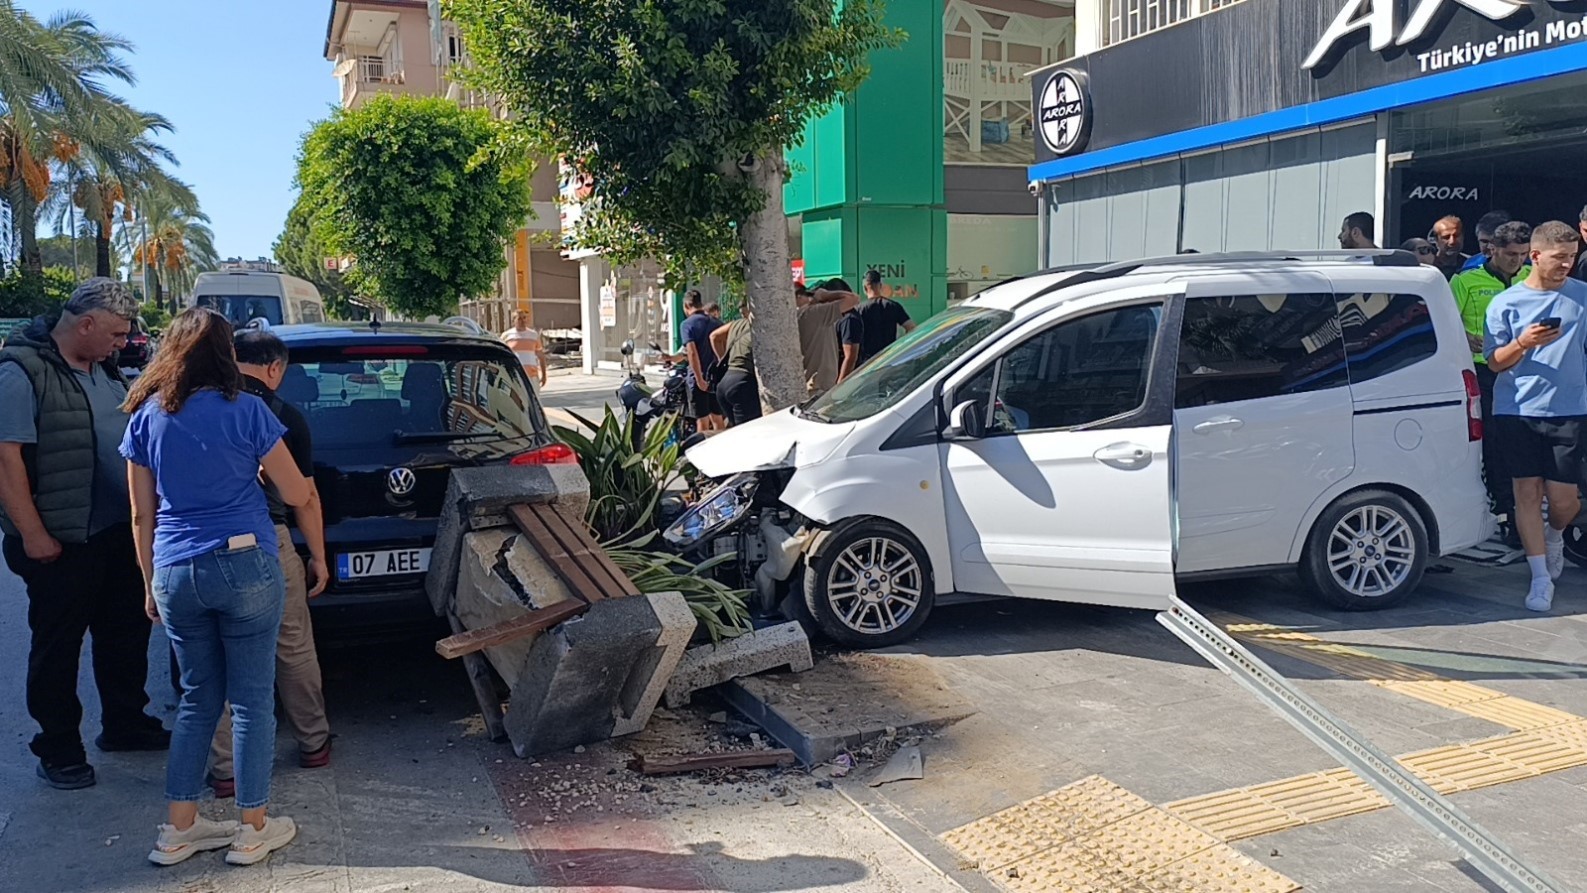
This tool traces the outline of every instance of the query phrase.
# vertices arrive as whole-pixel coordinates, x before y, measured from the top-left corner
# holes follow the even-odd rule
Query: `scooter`
[[[671,416],[673,429],[668,441],[682,443],[695,433],[693,420],[687,418],[684,412],[689,368],[685,361],[670,365],[660,388],[651,388],[635,356],[635,343],[630,339],[619,348],[624,358],[626,377],[615,393],[626,413],[634,449],[639,450],[646,439],[650,426],[658,420]],[[650,344],[650,348],[657,353],[665,353],[657,344]]]

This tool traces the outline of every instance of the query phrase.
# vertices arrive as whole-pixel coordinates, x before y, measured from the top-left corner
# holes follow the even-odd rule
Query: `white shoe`
[[[1555,580],[1559,579],[1565,567],[1565,544],[1563,532],[1557,530],[1550,525],[1545,524],[1545,541],[1547,568],[1550,580]]]
[[[156,844],[149,854],[148,859],[155,864],[163,866],[175,865],[200,852],[229,847],[237,837],[239,824],[235,821],[216,822],[199,815],[192,826],[185,830],[178,830],[170,824],[161,824]]]
[[[1537,612],[1547,612],[1551,609],[1555,586],[1552,580],[1542,579],[1533,579],[1530,590],[1525,602],[1525,607],[1529,610]]]
[[[293,819],[281,816],[267,817],[263,830],[256,830],[251,824],[243,823],[225,858],[229,864],[242,866],[255,864],[267,858],[272,852],[289,844],[296,837],[297,829]]]

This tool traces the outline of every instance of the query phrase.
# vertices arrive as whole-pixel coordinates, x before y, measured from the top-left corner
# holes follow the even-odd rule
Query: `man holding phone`
[[[1564,569],[1564,532],[1580,510],[1579,492],[1583,457],[1581,438],[1587,419],[1587,284],[1570,278],[1579,244],[1575,228],[1555,220],[1534,228],[1530,243],[1531,270],[1526,279],[1498,295],[1488,307],[1484,352],[1489,368],[1498,375],[1494,397],[1495,438],[1504,469],[1513,482],[1517,526],[1532,575],[1525,607],[1542,613],[1551,609],[1556,580]],[[1543,519],[1542,504],[1546,495],[1549,508],[1547,522]]]

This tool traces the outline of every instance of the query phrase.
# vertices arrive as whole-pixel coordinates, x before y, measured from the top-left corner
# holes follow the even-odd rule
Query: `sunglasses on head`
[[[1432,255],[1436,253],[1436,249],[1431,246],[1418,246],[1415,250],[1418,255]]]

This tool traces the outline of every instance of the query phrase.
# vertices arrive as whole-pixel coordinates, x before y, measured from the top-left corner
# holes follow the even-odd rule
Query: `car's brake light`
[[[561,443],[554,443],[537,449],[514,456],[509,464],[517,466],[538,465],[555,465],[578,464],[577,454],[569,447]]]
[[[1484,436],[1484,429],[1481,411],[1481,396],[1477,378],[1474,372],[1470,370],[1464,370],[1463,375],[1466,394],[1466,405],[1468,416],[1468,442],[1474,442],[1481,441]]]
[[[341,353],[345,356],[378,356],[383,357],[424,355],[428,353],[428,348],[417,345],[388,345],[382,346],[366,345],[364,346],[351,346],[342,349]]]

